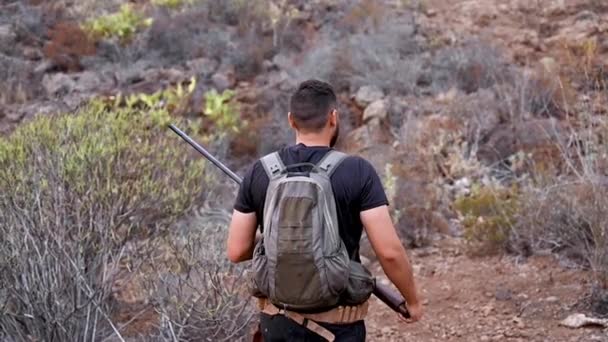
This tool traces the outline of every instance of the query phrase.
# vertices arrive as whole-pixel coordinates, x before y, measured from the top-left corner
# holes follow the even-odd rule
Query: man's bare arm
[[[377,256],[384,271],[392,283],[394,284],[404,297],[409,306],[418,306],[420,305],[414,280],[412,268],[405,250],[397,234],[391,219],[387,206],[381,206],[360,213],[361,220],[364,226],[371,245]]]
[[[234,210],[229,228],[227,243],[227,254],[230,261],[237,263],[248,260],[252,258],[256,241],[257,219],[255,213],[244,213]]]

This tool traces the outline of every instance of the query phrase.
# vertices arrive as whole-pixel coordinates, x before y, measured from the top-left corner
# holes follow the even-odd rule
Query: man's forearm
[[[404,249],[402,247],[399,252],[390,257],[379,257],[379,260],[384,271],[390,280],[398,289],[408,303],[413,304],[417,303],[419,299],[417,293],[411,265]]]

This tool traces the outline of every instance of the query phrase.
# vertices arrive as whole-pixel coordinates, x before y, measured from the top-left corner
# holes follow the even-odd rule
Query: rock
[[[555,303],[559,302],[559,298],[558,298],[554,296],[550,296],[550,297],[545,298],[545,301],[548,303]]]
[[[170,69],[162,70],[163,80],[166,81],[171,84],[175,84],[183,81],[187,78],[185,74],[185,72],[180,69],[176,68],[168,68]]]
[[[187,62],[188,68],[197,73],[205,76],[209,76],[213,74],[217,70],[219,63],[217,60],[208,58],[199,58]]]
[[[482,308],[482,313],[484,317],[486,317],[490,315],[494,309],[494,306],[491,302],[483,307]]]
[[[34,70],[34,73],[39,74],[45,73],[54,67],[54,63],[52,61],[48,60],[44,60],[37,65]]]
[[[582,11],[578,13],[575,17],[576,22],[577,21],[586,20],[594,19],[592,20],[597,20],[597,14],[593,13],[592,11],[586,10],[582,10]]]
[[[41,60],[44,56],[40,50],[40,49],[35,48],[31,47],[25,47],[22,52],[24,57],[29,60],[36,61]]]
[[[220,92],[227,89],[234,87],[236,83],[235,72],[234,66],[227,63],[223,63],[212,77],[211,79],[213,84]]]
[[[508,289],[500,288],[496,290],[495,296],[496,300],[501,301],[507,301],[511,299],[512,298],[512,294],[510,290]]]
[[[9,122],[14,123],[20,122],[25,115],[26,114],[22,111],[14,110],[10,110],[12,111],[8,111],[5,115]]]
[[[464,177],[459,179],[458,179],[454,182],[453,189],[455,193],[455,195],[459,197],[459,196],[468,195],[470,192],[471,185],[471,181],[469,177]]]
[[[269,76],[268,82],[270,87],[274,87],[281,84],[289,79],[289,75],[283,70],[279,71],[271,72]]]
[[[437,11],[434,9],[430,8],[425,11],[426,16],[430,18],[435,17],[437,15]]]
[[[272,62],[274,65],[281,69],[285,70],[290,69],[292,64],[290,59],[286,56],[283,54],[278,54],[273,57]]]
[[[70,76],[62,73],[56,74],[45,74],[42,80],[42,84],[47,94],[51,96],[63,95],[71,93],[74,89],[75,83]]]
[[[545,71],[549,73],[552,73],[557,71],[558,67],[557,63],[555,59],[551,57],[543,57],[539,61]]]
[[[363,122],[367,123],[374,119],[378,119],[381,121],[386,119],[388,114],[387,105],[386,100],[377,100],[368,105],[363,114]]]
[[[357,104],[362,107],[365,107],[372,103],[381,99],[384,97],[384,93],[379,87],[375,86],[362,86],[357,92],[354,96],[354,98]]]
[[[212,76],[212,80],[213,84],[220,92],[226,89],[230,89],[231,83],[227,75],[221,73],[217,73]]]
[[[453,101],[458,96],[459,92],[458,88],[454,87],[453,87],[444,93],[440,93],[437,97],[437,101],[441,103],[449,103]]]
[[[608,319],[601,319],[597,318],[589,317],[583,314],[577,313],[578,314],[573,314],[569,316],[565,319],[560,322],[559,324],[566,327],[571,328],[580,328],[586,326],[600,326],[608,328]]]
[[[515,316],[517,317],[513,317],[513,322],[518,328],[523,329],[525,328],[525,324],[522,318]]]
[[[123,69],[120,69],[115,72],[115,77],[120,84],[128,85],[137,83],[141,82],[145,80],[154,80],[158,77],[159,73],[156,69],[150,69],[151,65],[150,63],[143,60],[139,60],[133,64]]]
[[[75,80],[75,84],[74,89],[80,92],[90,92],[94,91],[99,88],[99,87],[102,82],[98,74],[92,71],[84,71],[84,72],[72,75]]]
[[[7,25],[0,25],[0,41],[3,45],[8,44],[10,44],[15,41],[16,35],[10,24],[5,24]]]

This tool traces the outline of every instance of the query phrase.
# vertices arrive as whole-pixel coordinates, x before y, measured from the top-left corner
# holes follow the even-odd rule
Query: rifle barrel
[[[185,133],[178,128],[172,124],[170,124],[169,127],[171,129],[177,134],[181,137],[200,153],[206,157],[210,161],[236,182],[240,185],[242,183],[242,179],[236,174],[222,163],[214,157],[214,156],[192,139]]]

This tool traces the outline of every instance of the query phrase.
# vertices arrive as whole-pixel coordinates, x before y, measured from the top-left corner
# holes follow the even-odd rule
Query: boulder
[[[92,92],[98,89],[101,85],[102,81],[99,75],[92,71],[86,71],[79,73],[72,76],[75,82],[74,90],[81,92]]]
[[[388,115],[387,101],[383,100],[377,100],[373,102],[368,106],[367,106],[363,114],[363,123],[367,123],[374,120],[378,121],[382,121],[386,119]]]
[[[214,87],[218,89],[220,92],[226,89],[230,89],[231,84],[230,80],[226,74],[221,73],[217,73],[212,76],[212,80]]]
[[[55,74],[47,74],[43,75],[42,84],[48,96],[54,96],[63,95],[71,93],[74,89],[76,85],[73,79],[69,75],[62,73]]]
[[[205,76],[209,76],[213,74],[217,69],[219,65],[218,61],[214,59],[206,58],[199,58],[187,62],[187,65],[190,70],[198,74],[201,74]]]
[[[236,82],[234,66],[227,64],[222,64],[219,68],[217,72],[212,76],[211,80],[214,86],[217,90],[221,92],[227,89],[229,89],[235,86]]]
[[[288,57],[283,54],[278,54],[273,57],[272,61],[273,65],[274,65],[280,69],[285,70],[289,70],[291,67],[292,63],[289,57]]]
[[[362,86],[357,92],[354,96],[355,101],[359,106],[364,107],[368,106],[370,104],[383,98],[384,96],[383,90],[376,86]]]

